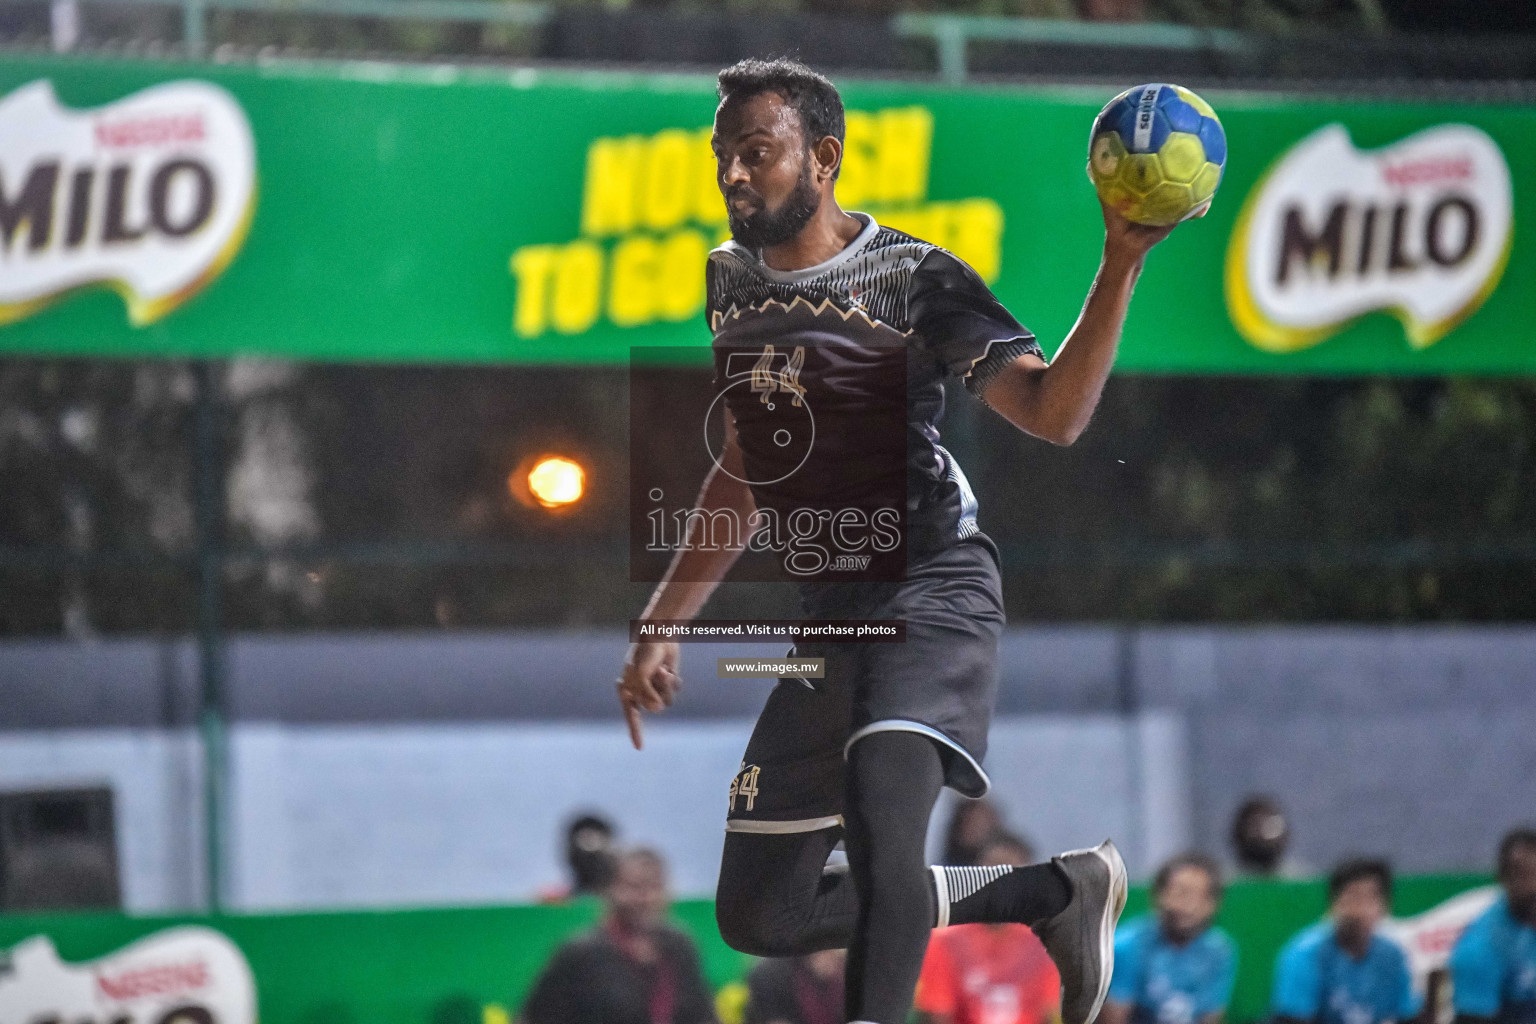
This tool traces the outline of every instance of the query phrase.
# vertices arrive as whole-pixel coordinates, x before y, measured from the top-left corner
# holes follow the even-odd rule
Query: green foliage
[[[997,452],[1009,450],[1006,429],[985,423],[971,466],[987,527],[1006,544],[1016,537],[987,510],[1028,502],[1036,525],[1027,543],[1014,543],[1009,552],[1020,564],[1009,611],[1024,618],[1416,620],[1528,619],[1536,607],[1527,596],[1536,577],[1536,508],[1525,498],[1536,484],[1531,435],[1536,428],[1536,383],[1516,380],[1439,380],[1283,381],[1138,378],[1113,380],[1094,425],[1076,448],[1060,453],[1025,444],[1005,476]]]
[[[1536,612],[1536,382],[1516,379],[1296,379],[1113,377],[1091,428],[1067,450],[1023,436],[959,388],[952,396],[944,436],[977,490],[982,527],[1002,545],[1009,612],[1015,620],[1266,621],[1533,621]],[[222,373],[227,556],[223,597],[231,628],[397,628],[622,623],[641,606],[649,586],[630,582],[626,550],[630,406],[640,410],[639,450],[678,464],[674,487],[692,494],[708,462],[678,460],[699,447],[684,396],[709,394],[707,375],[683,370],[657,376],[635,393],[619,371],[231,363]],[[8,359],[0,372],[0,634],[186,629],[193,623],[192,385],[185,364]],[[560,517],[513,501],[506,480],[525,455],[551,450],[575,453],[591,468],[589,499]],[[788,584],[723,586],[708,614],[772,618],[796,614]]]

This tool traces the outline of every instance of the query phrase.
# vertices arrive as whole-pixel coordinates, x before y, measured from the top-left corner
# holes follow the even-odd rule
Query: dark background
[[[1505,379],[1332,379],[1112,377],[1093,425],[1075,446],[1060,449],[1020,433],[960,388],[951,386],[943,436],[977,491],[982,526],[1003,548],[1009,615],[1017,621],[1528,621],[1536,617],[1536,382]],[[624,370],[234,363],[214,365],[213,451],[225,524],[218,537],[225,625],[233,629],[619,624],[636,614],[649,590],[626,576],[630,387]],[[194,625],[198,521],[197,391],[189,364],[5,359],[0,370],[0,633],[185,631]],[[529,456],[549,450],[574,456],[588,468],[588,497],[561,515],[517,502],[507,479]],[[792,595],[782,583],[722,588],[708,613],[768,617],[794,613]],[[636,446],[679,461],[700,443],[694,417],[653,417]],[[676,394],[710,394],[708,369],[652,374],[641,402],[666,407]]]

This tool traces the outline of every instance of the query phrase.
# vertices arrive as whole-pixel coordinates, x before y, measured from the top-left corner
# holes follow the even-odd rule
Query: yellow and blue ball
[[[1172,225],[1194,214],[1214,196],[1223,174],[1227,153],[1225,133],[1213,108],[1194,92],[1173,84],[1148,84],[1125,91],[1105,106],[1094,121],[1090,139],[1088,174],[1102,200],[1131,221],[1151,225]]]

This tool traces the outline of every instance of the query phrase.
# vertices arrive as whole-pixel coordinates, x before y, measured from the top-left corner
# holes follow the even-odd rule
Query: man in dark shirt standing
[[[664,922],[669,903],[664,862],[655,851],[638,847],[619,856],[613,879],[605,893],[606,915],[593,931],[569,941],[559,949],[534,984],[520,1017],[524,1024],[716,1024],[712,1000],[692,939]]]
[[[1103,1003],[1113,965],[1113,928],[1127,896],[1125,866],[1111,842],[1025,867],[932,867],[924,857],[927,823],[943,786],[975,798],[990,787],[981,765],[997,682],[998,639],[1004,623],[998,550],[979,525],[976,497],[955,459],[939,444],[945,376],[963,379],[966,389],[1019,429],[1067,445],[1085,430],[1113,363],[1131,294],[1148,251],[1171,230],[1136,225],[1106,207],[1103,258],[1080,317],[1048,365],[1034,336],[996,299],[973,269],[942,248],[840,208],[834,193],[846,136],[843,102],[832,82],[796,61],[746,61],[721,71],[712,144],[733,238],[712,252],[704,271],[724,434],[695,507],[700,514],[642,615],[643,620],[693,619],[743,550],[787,550],[784,568],[800,578],[801,605],[808,619],[901,620],[905,642],[795,645],[798,657],[824,657],[823,679],[783,678],[759,718],[730,795],[716,911],[723,938],[738,951],[777,957],[847,946],[846,1020],[868,1024],[903,1024],[909,1012],[931,928],[954,923],[1017,922],[1033,926],[1062,976],[1062,1024],[1091,1024]],[[663,711],[678,694],[679,645],[646,641],[631,645],[617,689],[635,746],[642,745],[641,713]],[[837,877],[822,874],[829,851],[845,837],[850,871]],[[716,521],[745,525],[716,544]],[[1010,159],[1003,153],[972,153],[968,159]]]

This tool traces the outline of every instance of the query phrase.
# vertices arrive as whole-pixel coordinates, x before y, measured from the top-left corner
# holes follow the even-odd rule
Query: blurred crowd
[[[842,1021],[844,951],[829,950],[791,959],[758,961],[735,998],[713,997],[693,941],[667,921],[670,901],[665,860],[651,848],[618,846],[613,825],[595,814],[572,821],[565,838],[570,884],[544,895],[549,902],[596,896],[605,908],[599,925],[560,946],[538,977],[521,1011],[520,1024],[838,1024]],[[1334,866],[1327,876],[1327,914],[1290,938],[1275,959],[1267,1024],[1536,1024],[1536,829],[1517,828],[1504,835],[1494,862],[1500,892],[1475,908],[1447,939],[1449,1000],[1416,985],[1408,951],[1390,929],[1394,873],[1383,859],[1352,859]],[[1104,1024],[1224,1024],[1242,950],[1216,922],[1228,877],[1299,878],[1313,873],[1289,856],[1290,827],[1277,801],[1257,795],[1244,803],[1233,817],[1229,863],[1196,850],[1172,857],[1155,871],[1147,913],[1122,919],[1116,931],[1114,974],[1101,1018]],[[916,994],[915,1020],[922,1024],[1059,1024],[1060,978],[1033,930],[1023,924],[966,924],[937,929],[931,939]],[[959,804],[944,833],[943,864],[1018,867],[1037,860],[1031,842],[1009,828],[994,804],[978,799]],[[834,854],[826,871],[847,870]]]

